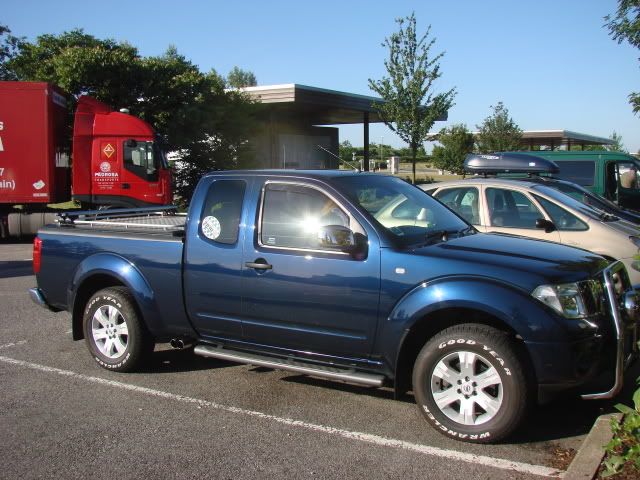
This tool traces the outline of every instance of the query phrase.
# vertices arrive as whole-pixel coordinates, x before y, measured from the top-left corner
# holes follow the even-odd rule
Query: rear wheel
[[[90,352],[97,363],[105,369],[121,372],[131,371],[139,367],[153,348],[153,343],[136,310],[134,301],[128,290],[123,287],[111,287],[99,291],[90,298],[85,308],[83,319],[84,335]]]
[[[413,389],[420,410],[430,424],[443,434],[460,440],[477,443],[487,443],[499,441],[514,431],[522,420],[527,407],[527,395],[528,387],[521,364],[509,339],[503,332],[483,325],[463,324],[444,330],[425,344],[415,362],[413,374]]]

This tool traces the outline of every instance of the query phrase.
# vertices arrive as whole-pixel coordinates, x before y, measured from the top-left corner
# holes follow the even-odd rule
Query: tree
[[[379,80],[368,79],[369,86],[385,101],[380,103],[373,103],[375,108],[387,126],[410,146],[414,184],[416,177],[415,171],[418,148],[422,145],[435,121],[442,116],[451,108],[456,93],[455,87],[443,93],[433,93],[434,83],[441,75],[439,62],[444,52],[432,56],[431,50],[436,40],[429,38],[431,26],[427,28],[426,33],[418,39],[417,35],[415,13],[408,17],[397,19],[399,30],[386,39],[382,46],[388,48],[388,58],[384,63],[388,75]]]
[[[478,132],[476,139],[477,148],[482,153],[486,153],[515,150],[521,150],[521,145],[522,131],[509,115],[508,109],[500,102],[495,106],[491,106],[493,113],[485,119],[480,126],[476,125]]]
[[[0,24],[0,80],[15,80],[16,78],[13,72],[7,67],[7,63],[18,54],[20,47],[24,41],[24,38],[19,38],[12,35],[10,29],[6,26]]]
[[[620,44],[625,40],[631,45],[640,49],[640,0],[618,0],[618,7],[615,15],[607,15],[605,18],[605,25],[608,29],[612,38]],[[628,97],[634,113],[637,114],[640,112],[640,93],[636,92],[631,92]]]
[[[255,76],[252,72],[243,70],[236,66],[235,65],[227,76],[226,82],[229,87],[234,88],[239,88],[255,86],[257,85],[257,81]]]
[[[346,165],[349,169],[358,167],[358,165],[354,165],[353,154],[356,153],[356,148],[353,147],[350,141],[345,140],[339,144],[339,155],[341,164]]]
[[[20,42],[18,52],[4,64],[9,73],[19,80],[47,81],[57,84],[71,95],[70,109],[75,109],[75,99],[84,94],[88,94],[114,107],[128,107],[132,114],[140,117],[152,124],[163,140],[165,149],[176,153],[181,167],[176,180],[177,191],[183,201],[188,201],[199,177],[211,169],[237,168],[248,161],[248,133],[253,130],[254,104],[238,92],[224,92],[225,82],[216,72],[203,73],[172,46],[160,57],[141,57],[136,48],[126,43],[98,39],[78,29],[58,35],[41,35],[34,43]]]
[[[432,153],[433,164],[436,168],[462,174],[464,170],[463,166],[466,155],[472,152],[474,147],[474,138],[467,128],[465,124],[456,124],[446,129],[442,129],[438,140],[443,146],[435,146]]]
[[[618,151],[628,153],[624,145],[622,140],[622,136],[613,131],[609,139],[614,142],[610,145],[609,145],[604,148],[609,151]]]

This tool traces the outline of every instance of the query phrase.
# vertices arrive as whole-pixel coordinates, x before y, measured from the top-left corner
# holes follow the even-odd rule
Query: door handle
[[[252,262],[246,262],[245,265],[246,267],[258,270],[268,270],[272,269],[272,265],[269,264],[265,262],[266,263]]]
[[[130,189],[130,184],[128,183],[123,183],[122,185],[122,189]]]

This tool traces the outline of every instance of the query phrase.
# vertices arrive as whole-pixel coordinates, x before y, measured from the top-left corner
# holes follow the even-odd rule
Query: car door
[[[354,210],[350,211],[325,187],[303,181],[269,180],[262,185],[257,232],[245,239],[243,283],[243,330],[246,341],[274,347],[348,357],[364,357],[370,352],[376,326],[380,285],[380,255],[376,236],[372,229],[366,230],[354,215]],[[321,225],[337,225],[347,226],[358,235],[364,235],[369,246],[366,256],[355,258],[350,254],[324,249],[318,246],[317,228]]]
[[[247,184],[247,180],[240,178],[220,178],[202,180],[209,183],[208,188],[199,189],[191,202],[196,205],[202,203],[201,211],[191,212],[186,237],[184,260],[184,291],[186,308],[192,323],[198,332],[205,337],[220,337],[241,340],[242,336],[241,311],[242,291],[242,237],[243,231],[240,227]]]
[[[536,228],[536,219],[548,219],[532,197],[520,190],[499,186],[485,186],[484,195],[488,224],[486,231],[490,233],[504,233],[557,242],[561,241],[557,230],[553,229]]]

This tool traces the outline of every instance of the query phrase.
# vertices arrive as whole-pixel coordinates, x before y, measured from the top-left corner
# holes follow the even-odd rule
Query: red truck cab
[[[94,205],[110,205],[122,207],[148,206],[156,204],[170,204],[172,200],[171,173],[164,154],[158,146],[153,129],[149,124],[138,118],[122,112],[113,111],[109,106],[90,97],[84,96],[79,99],[75,115],[73,134],[73,198],[83,203]]]

